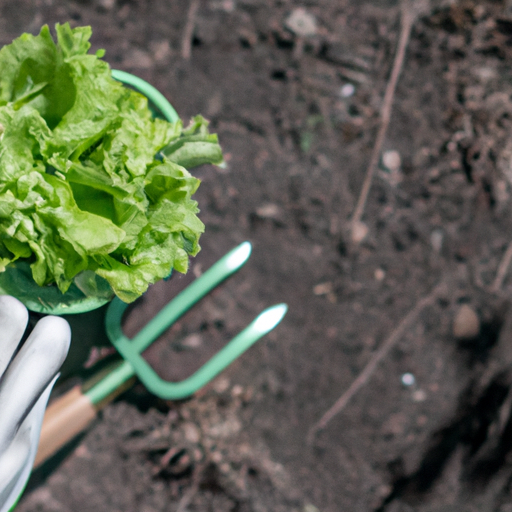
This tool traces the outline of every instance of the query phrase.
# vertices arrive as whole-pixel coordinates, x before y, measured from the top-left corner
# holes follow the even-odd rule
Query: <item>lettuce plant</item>
[[[0,272],[14,268],[30,276],[39,287],[56,286],[62,294],[77,287],[84,295],[114,293],[125,302],[131,302],[145,292],[149,284],[167,276],[173,269],[186,273],[189,256],[199,252],[198,240],[205,227],[197,216],[197,204],[191,197],[200,183],[186,168],[206,163],[222,164],[222,153],[215,135],[209,134],[206,121],[200,116],[195,117],[188,127],[153,117],[146,98],[113,79],[109,65],[102,59],[104,52],[89,53],[91,28],[56,24],[56,42],[45,25],[37,36],[24,34],[0,50]]]

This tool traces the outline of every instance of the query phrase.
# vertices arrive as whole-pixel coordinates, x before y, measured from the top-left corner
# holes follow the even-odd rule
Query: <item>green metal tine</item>
[[[247,260],[251,252],[250,242],[244,242],[224,256],[170,302],[143,328],[131,340],[123,334],[121,324],[122,316],[127,306],[119,300],[114,300],[109,307],[106,317],[106,328],[108,337],[125,360],[98,384],[86,392],[92,403],[97,404],[128,379],[135,375],[142,381],[149,391],[164,399],[180,399],[189,396],[206,384],[264,335],[271,331],[286,314],[287,308],[286,304],[278,304],[264,310],[244,329],[191,376],[179,382],[166,381],[157,375],[141,354],[149,345],[197,302],[220,283],[239,269]]]

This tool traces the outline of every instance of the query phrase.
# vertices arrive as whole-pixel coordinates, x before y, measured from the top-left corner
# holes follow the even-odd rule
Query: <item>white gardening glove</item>
[[[0,512],[7,512],[15,503],[23,490],[30,474],[37,450],[43,417],[50,392],[57,377],[57,373],[67,355],[71,336],[69,325],[63,318],[52,316],[44,317],[38,322],[29,337],[16,354],[17,349],[28,323],[28,312],[24,305],[12,296],[0,295]]]

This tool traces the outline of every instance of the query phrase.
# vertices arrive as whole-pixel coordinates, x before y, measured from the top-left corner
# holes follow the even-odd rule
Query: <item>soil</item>
[[[93,26],[93,50],[103,48],[112,67],[132,72],[152,83],[168,97],[184,120],[202,112],[218,134],[228,162],[226,170],[207,166],[195,170],[203,182],[196,196],[206,228],[200,255],[192,262],[190,274],[155,285],[129,313],[125,329],[131,334],[150,319],[165,302],[231,248],[248,239],[254,250],[245,267],[191,310],[154,345],[146,356],[167,379],[180,379],[188,375],[267,306],[284,301],[290,308],[282,323],[193,398],[174,403],[152,397],[139,383],[104,409],[89,429],[64,452],[35,472],[18,512],[292,511],[303,512],[512,511],[512,322],[508,306],[512,290],[512,276],[495,279],[512,234],[512,3],[507,0],[416,2],[418,10],[393,104],[392,116],[383,149],[388,167],[381,162],[375,174],[363,218],[369,233],[359,244],[352,241],[347,227],[362,185],[381,118],[382,103],[400,32],[400,7],[398,1],[306,0],[299,5],[291,0],[199,0],[194,18],[185,0],[32,0],[0,1],[0,43],[5,44],[23,32],[37,32],[43,23],[67,22]],[[433,303],[420,310],[346,407],[311,438],[310,430],[346,390],[405,317],[439,283]],[[462,305],[477,315],[478,325],[463,340],[453,322]],[[313,19],[311,35],[297,34]],[[186,39],[188,18],[193,23],[190,39]]]

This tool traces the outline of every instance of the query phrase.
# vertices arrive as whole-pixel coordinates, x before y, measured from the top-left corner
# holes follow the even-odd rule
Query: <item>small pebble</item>
[[[389,150],[384,152],[382,158],[382,162],[385,168],[392,172],[398,172],[401,167],[401,158],[399,152],[395,150]]]
[[[472,69],[472,73],[483,82],[485,82],[495,78],[497,74],[496,69],[489,67],[476,67]]]
[[[183,429],[185,439],[189,442],[195,444],[199,442],[200,438],[200,432],[198,428],[192,423],[184,423],[182,426],[182,431]]]
[[[261,206],[256,209],[256,213],[260,218],[264,218],[277,219],[280,215],[281,212],[279,207],[275,204],[269,203],[270,204],[265,204]]]
[[[213,462],[217,464],[218,464],[222,461],[223,457],[222,453],[219,451],[215,451],[211,453],[210,452],[210,457]]]
[[[231,465],[229,463],[225,462],[223,463],[221,463],[218,468],[220,472],[224,474],[228,474],[229,473],[231,469]]]
[[[382,431],[387,434],[391,434],[396,436],[400,436],[404,434],[407,422],[407,415],[403,413],[394,413],[396,414],[391,414],[385,422],[382,427]]]
[[[150,53],[145,51],[141,49],[136,48],[129,52],[123,64],[124,66],[133,68],[144,69],[151,69],[154,65],[154,61],[153,57]]]
[[[377,268],[374,272],[374,278],[379,282],[384,280],[386,274],[384,270],[381,268]]]
[[[353,243],[359,244],[365,239],[368,234],[369,230],[366,224],[362,222],[356,222],[352,225],[351,234],[351,238]]]
[[[80,458],[88,459],[92,459],[92,455],[87,446],[82,444],[77,447],[74,452],[74,455]]]
[[[236,7],[235,2],[232,0],[218,0],[220,1],[212,2],[210,6],[214,9],[216,9],[224,11],[230,13],[234,11]]]
[[[333,289],[333,285],[332,282],[323,282],[325,283],[320,283],[316,285],[313,289],[313,293],[318,296],[325,295],[332,293]]]
[[[340,88],[340,96],[343,98],[348,98],[354,95],[355,91],[355,87],[352,83],[347,83]]]
[[[393,488],[391,485],[387,484],[380,484],[376,489],[376,490],[375,494],[381,498],[386,497],[392,492]]]
[[[189,348],[196,348],[202,345],[203,341],[201,334],[193,333],[184,338],[181,344],[183,346]]]
[[[412,398],[414,402],[422,402],[426,400],[427,396],[426,392],[424,390],[418,389],[419,390],[415,390],[412,395]]]
[[[101,7],[108,11],[112,10],[115,6],[116,0],[99,0],[98,2]]]
[[[216,380],[213,385],[215,391],[220,394],[223,393],[229,389],[230,385],[230,380],[226,377],[221,376],[217,379]]]
[[[480,320],[477,314],[473,308],[467,304],[463,304],[459,308],[455,315],[452,328],[453,336],[459,340],[466,340],[475,338],[480,333]]]
[[[238,397],[242,395],[244,391],[244,390],[242,386],[238,384],[237,384],[235,385],[234,385],[231,391],[231,395],[234,397]]]
[[[198,278],[202,275],[203,271],[202,264],[200,263],[195,263],[192,267],[192,272],[194,276],[194,277]]]
[[[404,386],[413,386],[416,382],[416,380],[413,374],[411,373],[404,373],[401,377],[401,381]]]
[[[289,30],[300,37],[309,37],[315,35],[317,32],[317,25],[316,18],[311,14],[307,12],[304,8],[298,7],[292,11],[290,15],[286,19],[284,23]]]
[[[432,248],[436,253],[440,253],[442,248],[444,236],[443,231],[439,229],[435,229],[431,234],[430,237],[430,241]]]

